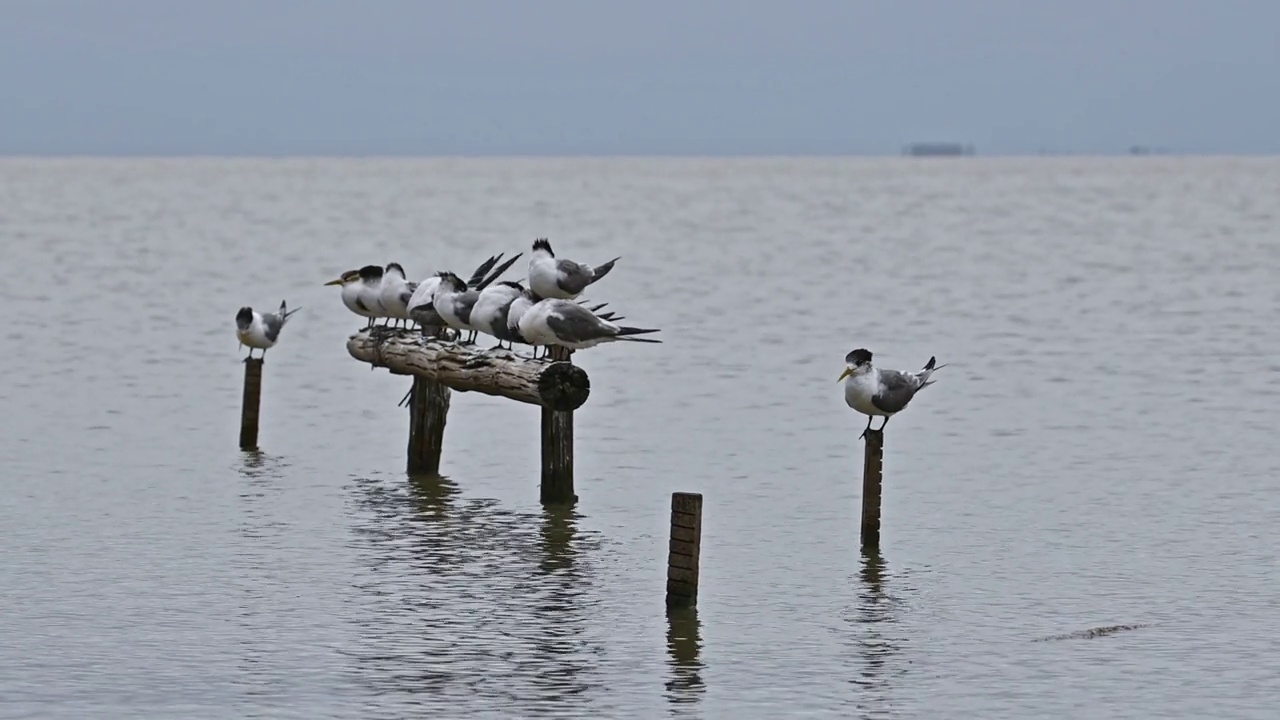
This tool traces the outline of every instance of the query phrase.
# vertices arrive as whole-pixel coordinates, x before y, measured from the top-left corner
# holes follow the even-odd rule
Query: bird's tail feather
[[[498,254],[489,258],[475,269],[468,281],[468,286],[474,289],[482,283],[486,275],[501,257],[503,253]]]
[[[482,281],[477,285],[475,289],[482,290],[501,276],[506,270],[510,268],[523,253],[518,253],[499,266]]]
[[[915,374],[920,383],[917,390],[921,390],[930,385],[934,384],[936,381],[929,380],[933,372],[947,366],[947,364],[940,365],[936,365],[936,357],[931,357],[922,370]]]
[[[615,335],[618,339],[635,340],[650,342],[659,342],[661,341],[634,338],[630,336],[659,332],[659,329],[648,329],[624,326],[619,328],[619,332]]]
[[[281,317],[282,324],[288,320],[292,315],[302,309],[301,307],[295,308],[292,310],[287,310],[286,302],[283,299],[279,309],[279,313]]]
[[[593,269],[593,275],[591,283],[597,282],[610,272],[613,268],[615,263],[620,259],[620,257],[616,257],[608,261]]]
[[[630,336],[618,336],[616,340],[624,341],[661,344],[663,342],[657,339],[645,338]]]

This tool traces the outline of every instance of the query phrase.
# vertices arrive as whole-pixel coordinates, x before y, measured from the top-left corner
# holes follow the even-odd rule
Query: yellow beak
[[[852,373],[852,368],[846,367],[839,377],[837,381],[838,383],[844,379]]]
[[[343,283],[343,278],[339,278],[328,282],[324,284],[325,286],[342,285]]]

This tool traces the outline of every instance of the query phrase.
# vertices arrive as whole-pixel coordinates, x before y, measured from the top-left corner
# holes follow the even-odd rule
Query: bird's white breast
[[[844,390],[846,403],[853,409],[861,413],[871,415],[886,415],[880,410],[872,403],[872,398],[878,390],[879,386],[878,374],[874,370],[846,378]]]
[[[341,286],[341,295],[342,301],[347,308],[355,314],[367,316],[368,313],[360,309],[356,302],[359,297],[360,287],[360,283],[349,283]]]
[[[521,334],[530,345],[554,345],[557,339],[551,331],[546,321],[551,306],[549,302],[543,301],[535,304],[524,313],[520,319],[518,325]]]
[[[535,257],[531,259],[528,278],[531,289],[541,298],[548,298],[567,299],[572,296],[560,289],[557,283],[558,275],[555,258],[540,251]]]
[[[267,338],[261,316],[255,311],[252,321],[247,329],[243,330],[237,329],[237,335],[240,342],[249,347],[260,349],[266,349],[271,347],[276,343]]]

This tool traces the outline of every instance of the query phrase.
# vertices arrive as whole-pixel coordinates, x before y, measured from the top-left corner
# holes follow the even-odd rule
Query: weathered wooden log
[[[263,362],[262,358],[246,358],[242,400],[242,411],[239,442],[240,448],[244,450],[253,450],[257,448],[262,370]]]
[[[702,494],[675,492],[672,496],[666,603],[668,607],[686,607],[696,604],[700,565],[701,518],[703,502]]]
[[[589,379],[585,371],[569,362],[544,359],[534,359],[505,350],[487,349],[422,335],[417,331],[376,327],[363,330],[350,337],[347,346],[352,357],[377,367],[386,367],[393,373],[414,376],[439,383],[459,392],[474,391],[536,405],[552,410],[571,411],[585,404],[590,392]]]
[[[407,454],[407,472],[411,474],[421,474],[438,475],[443,445],[443,435],[450,403],[450,392],[449,387],[415,376],[409,405],[410,417],[410,430]]]
[[[862,548],[872,549],[879,547],[882,485],[883,431],[878,430],[867,430],[865,437],[864,471],[862,492],[861,543]]]

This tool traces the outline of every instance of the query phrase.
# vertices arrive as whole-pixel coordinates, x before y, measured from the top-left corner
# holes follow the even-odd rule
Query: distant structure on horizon
[[[916,142],[903,147],[903,155],[923,157],[928,156],[942,156],[946,157],[965,156],[975,155],[974,145],[964,145],[959,143],[941,142]]]

